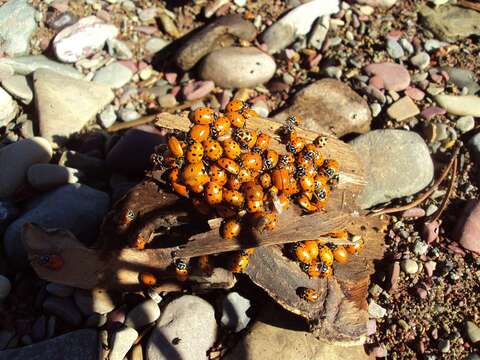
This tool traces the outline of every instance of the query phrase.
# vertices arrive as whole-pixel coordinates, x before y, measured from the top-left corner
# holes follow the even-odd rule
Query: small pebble
[[[261,117],[268,117],[269,113],[269,109],[268,104],[264,101],[257,101],[252,107],[253,110],[257,112],[257,114]]]
[[[432,204],[428,206],[426,210],[426,216],[428,216],[432,215],[438,210],[438,206],[434,204]]]
[[[409,259],[408,259],[401,261],[401,268],[405,273],[410,274],[414,274],[418,272],[419,268],[419,266],[417,262],[413,260]]]
[[[429,245],[422,241],[418,240],[415,243],[413,251],[415,255],[419,256],[424,255],[427,253]]]
[[[1,301],[7,298],[10,293],[11,289],[11,285],[10,280],[6,277],[2,275],[0,275],[0,301]]]
[[[387,40],[387,47],[386,45],[387,52],[392,59],[397,59],[401,58],[405,55],[404,50],[401,45],[397,41],[393,40]]]
[[[411,58],[410,61],[413,65],[421,70],[425,69],[429,66],[430,62],[430,56],[425,52],[420,52]]]
[[[456,123],[456,127],[461,133],[465,133],[471,130],[475,127],[475,121],[473,117],[474,116],[464,116],[457,119]]]
[[[413,46],[407,39],[403,38],[399,40],[400,44],[407,54],[410,55],[414,53],[414,48]]]
[[[133,121],[138,119],[142,116],[135,110],[126,108],[123,108],[118,111],[118,115],[121,120],[125,122]]]
[[[480,327],[475,324],[475,323],[471,321],[467,321],[465,325],[465,330],[467,337],[468,338],[470,342],[474,344],[480,341]]]
[[[368,307],[368,312],[371,318],[381,318],[385,316],[387,312],[387,310],[379,305],[373,300],[370,300]]]
[[[102,127],[107,128],[113,125],[117,119],[117,117],[114,106],[110,104],[106,106],[106,107],[98,116],[98,118],[99,122]]]
[[[379,104],[375,102],[375,103],[370,104],[370,107],[372,114],[373,117],[377,117],[381,112],[382,110],[382,106]]]
[[[170,94],[166,94],[164,95],[159,97],[158,100],[160,107],[165,108],[171,108],[177,105],[178,103],[174,95]]]
[[[451,343],[450,345],[450,340],[440,339],[438,341],[438,350],[443,353],[447,353],[450,351]]]

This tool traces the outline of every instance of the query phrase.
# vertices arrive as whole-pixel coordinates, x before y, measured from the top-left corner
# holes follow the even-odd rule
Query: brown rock
[[[457,225],[456,233],[458,241],[462,247],[466,249],[474,252],[480,255],[480,202],[472,202],[466,207],[462,218]]]
[[[222,17],[213,22],[193,35],[181,46],[176,55],[176,64],[184,71],[191,69],[197,62],[210,52],[233,44],[236,37],[243,40],[252,41],[256,36],[256,29],[254,25],[248,21],[243,19],[241,15],[237,14]]]
[[[317,132],[331,133],[337,136],[341,136],[350,133],[365,133],[370,129],[371,113],[368,105],[365,100],[349,87],[338,80],[332,79],[323,79],[312,84],[301,90],[294,96],[292,104],[286,109],[275,116],[274,120],[284,122],[288,116],[297,115],[301,117],[303,122],[302,127]]]

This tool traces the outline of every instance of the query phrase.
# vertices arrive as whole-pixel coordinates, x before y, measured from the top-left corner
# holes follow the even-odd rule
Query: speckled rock
[[[395,91],[401,91],[406,89],[410,84],[411,79],[410,75],[408,71],[404,66],[394,63],[385,62],[385,63],[368,64],[363,70],[368,74],[374,76],[379,76],[383,80],[385,89]]]
[[[276,64],[273,58],[267,54],[254,47],[230,47],[217,50],[206,56],[201,65],[199,71],[200,77],[205,80],[212,80],[218,86],[225,88],[251,88],[264,83],[272,78],[276,69]]]
[[[275,121],[284,122],[291,115],[297,115],[301,117],[305,128],[317,132],[331,132],[338,136],[344,135],[348,133],[363,133],[369,130],[372,117],[368,104],[363,98],[345,84],[340,81],[333,79],[324,79],[311,84],[300,91],[293,97],[292,104],[283,111],[273,117]]]
[[[35,9],[30,5],[29,5],[27,0],[10,0],[0,7],[0,51],[10,56],[18,56],[25,55],[30,50],[30,39],[37,26],[35,19]]]
[[[430,183],[433,177],[433,163],[424,140],[417,134],[413,132],[400,130],[375,130],[358,137],[350,142],[356,152],[364,162],[368,173],[367,185],[359,196],[358,203],[363,209],[397,198],[414,194],[423,189]]]

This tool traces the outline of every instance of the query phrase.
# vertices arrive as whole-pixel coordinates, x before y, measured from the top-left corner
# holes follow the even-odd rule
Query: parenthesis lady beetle
[[[196,141],[192,141],[192,142],[188,147],[185,156],[185,158],[187,162],[192,164],[196,163],[200,163],[202,161],[204,154],[204,149],[202,144]]]
[[[354,255],[358,255],[363,248],[365,244],[363,240],[361,239],[358,240],[349,245],[347,245],[346,249],[350,254]]]
[[[205,187],[205,198],[208,204],[213,205],[218,204],[223,201],[222,200],[223,196],[223,192],[222,187],[218,184],[214,182],[209,182]]]
[[[183,156],[183,152],[184,154],[182,143],[173,135],[168,138],[167,145],[169,150],[172,155],[178,158]]]
[[[175,262],[175,271],[177,280],[182,282],[187,280],[188,278],[189,273],[188,268],[188,262],[184,259],[177,259]]]
[[[310,302],[315,302],[319,300],[320,298],[320,294],[316,291],[313,289],[304,287],[301,287],[297,288],[297,295],[303,299]]]
[[[146,273],[140,273],[139,275],[139,279],[140,283],[146,286],[153,286],[157,283],[157,279],[153,274],[144,272]]]
[[[215,119],[215,113],[213,109],[206,107],[198,107],[193,113],[192,120],[195,124],[206,125],[211,124]]]
[[[226,105],[225,110],[227,112],[242,112],[243,110],[246,106],[245,102],[235,99],[233,100],[232,100]]]
[[[227,139],[222,142],[223,151],[226,157],[233,160],[237,158],[241,155],[241,148],[240,146],[235,140],[231,139]]]
[[[229,118],[225,116],[218,116],[218,118],[210,125],[211,133],[213,137],[220,137],[225,135],[230,131],[231,127],[231,123]]]
[[[54,271],[59,270],[64,266],[64,261],[63,259],[60,255],[56,254],[50,254],[46,255],[43,255],[39,257],[39,264],[49,269]]]

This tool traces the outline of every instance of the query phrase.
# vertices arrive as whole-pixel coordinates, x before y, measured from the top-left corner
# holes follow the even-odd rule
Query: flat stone
[[[401,130],[375,130],[358,137],[350,142],[366,166],[368,176],[367,183],[358,200],[358,204],[364,209],[397,198],[414,194],[423,189],[430,183],[433,177],[433,164],[427,146],[422,138],[417,133]]]
[[[40,134],[48,140],[58,145],[62,144],[67,140],[69,136],[80,131],[88,121],[94,118],[98,112],[102,110],[105,106],[113,100],[114,95],[110,88],[104,85],[94,83],[75,79],[61,75],[50,70],[42,69],[38,69],[34,74],[35,105],[38,113]]]
[[[6,125],[15,118],[18,112],[18,107],[17,103],[13,99],[4,89],[0,87],[0,127]]]
[[[322,47],[330,26],[330,16],[326,15],[320,17],[315,23],[309,35],[308,44],[309,46],[314,48],[320,51]]]
[[[370,300],[369,303],[368,308],[368,312],[371,318],[382,318],[386,315],[387,311],[386,309],[377,304],[374,300]]]
[[[10,280],[6,277],[2,275],[0,275],[0,301],[2,301],[7,298],[10,293],[11,289],[11,284]]]
[[[471,95],[462,96],[448,95],[442,94],[434,97],[434,99],[439,106],[443,108],[449,113],[454,115],[465,116],[470,115],[476,117],[480,117],[480,97]]]
[[[370,359],[364,352],[363,345],[349,346],[333,345],[317,339],[314,335],[299,328],[298,318],[279,307],[274,307],[271,309],[263,309],[260,313],[260,318],[247,330],[245,335],[232,350],[228,352],[224,359],[227,360],[256,360],[260,359],[265,360],[305,360],[309,359],[322,360],[343,360],[347,359],[364,360]]]
[[[410,97],[406,96],[392,104],[387,110],[387,113],[389,117],[397,121],[403,121],[414,117],[420,113],[420,110]]]
[[[84,315],[88,316],[95,313],[102,314],[106,314],[112,311],[115,307],[113,296],[105,290],[98,289],[94,290],[90,290],[76,289],[74,295],[74,299],[76,304]]]
[[[133,72],[127,67],[123,65],[119,62],[114,62],[100,69],[96,72],[94,77],[93,82],[99,83],[110,87],[114,89],[117,89],[123,86],[129,82],[133,76]]]
[[[405,259],[407,260],[403,260],[400,264],[403,271],[408,274],[414,274],[418,272],[419,268],[418,264],[416,261],[409,259]]]
[[[145,46],[146,53],[150,55],[154,54],[160,51],[171,43],[170,41],[160,38],[152,37],[146,41]]]
[[[116,112],[114,106],[110,104],[111,105],[107,105],[105,109],[98,115],[98,119],[101,125],[105,128],[107,128],[111,126],[116,122],[117,118]]]
[[[133,54],[126,42],[114,38],[111,38],[107,39],[107,44],[109,52],[110,55],[120,60],[128,60],[132,58],[133,58]]]
[[[480,202],[472,202],[467,206],[466,206],[462,215],[457,223],[456,232],[456,239],[462,247],[475,253],[480,255]],[[474,138],[478,138],[474,141],[479,141],[480,137],[478,133]],[[474,155],[477,160],[479,154],[475,151]],[[471,143],[472,139],[468,145],[472,146]]]
[[[28,75],[34,72],[39,69],[47,69],[58,73],[62,75],[74,78],[79,79],[83,78],[83,74],[70,65],[59,63],[49,59],[43,55],[37,55],[35,56],[29,56],[10,58],[0,58],[0,65],[8,66],[12,67],[16,74],[21,75]]]
[[[317,81],[301,90],[293,97],[292,104],[283,111],[274,116],[273,119],[280,122],[284,122],[290,115],[296,115],[302,118],[302,127],[317,132],[332,133],[337,136],[341,136],[350,133],[366,133],[370,128],[371,118],[371,113],[367,102],[347,85],[335,79],[323,79]]]
[[[48,283],[46,287],[47,292],[58,297],[70,297],[74,292],[74,288],[71,287],[66,285],[55,283]]]
[[[121,120],[125,122],[133,121],[138,119],[142,116],[134,109],[126,108],[122,108],[118,110],[118,115],[120,119]]]
[[[97,359],[99,356],[98,347],[98,336],[97,331],[90,329],[83,329],[67,333],[49,340],[38,343],[28,346],[20,347],[15,349],[0,351],[0,360],[67,360],[76,360]]]
[[[70,168],[54,164],[35,164],[30,166],[27,173],[28,182],[35,188],[42,191],[47,190],[69,183],[77,183],[81,174],[77,169]]]
[[[157,303],[154,300],[150,299],[139,304],[132,309],[127,315],[125,321],[125,325],[137,329],[154,322],[160,317],[160,309]]]
[[[44,310],[58,317],[70,325],[75,326],[79,326],[82,322],[82,316],[80,312],[73,302],[70,298],[61,298],[50,296],[44,301],[43,306]]]
[[[300,5],[291,10],[285,15],[278,20],[263,33],[260,40],[265,43],[270,54],[273,54],[285,48],[293,42],[298,37],[307,34],[311,29],[313,22],[319,17],[336,13],[339,11],[339,0],[314,0]]]
[[[30,48],[30,39],[37,26],[35,19],[35,10],[32,6],[28,4],[27,0],[11,0],[0,7],[0,52],[3,52],[9,56],[19,56],[27,54]]]
[[[57,32],[68,26],[72,25],[76,22],[78,21],[78,16],[77,16],[73,13],[69,11],[65,11],[48,20],[48,26]]]
[[[0,169],[3,169],[0,173],[0,198],[4,198],[12,196],[18,188],[25,184],[29,167],[34,164],[44,163],[48,163],[52,156],[52,149],[47,140],[39,137],[35,137],[30,139],[24,139],[4,147],[0,149]]]
[[[14,75],[2,81],[2,87],[7,91],[13,96],[18,99],[24,104],[26,105],[30,104],[33,99],[33,93],[31,85],[27,80],[26,76],[20,75]]]
[[[383,79],[384,83],[385,89],[390,91],[401,91],[406,89],[409,85],[411,80],[410,75],[408,71],[404,66],[394,63],[377,63],[365,66],[364,71],[369,75],[374,75],[379,76]]]
[[[213,307],[207,302],[199,297],[188,295],[183,296],[170,302],[164,309],[156,327],[151,334],[146,347],[146,355],[149,360],[166,360],[173,359],[192,360],[205,359],[207,350],[214,344],[217,336],[217,325]]]
[[[109,196],[105,193],[94,189],[86,185],[74,184],[67,184],[38,198],[33,200],[27,207],[27,211],[7,228],[4,238],[5,253],[16,266],[20,267],[27,264],[26,254],[21,239],[21,233],[23,225],[28,222],[34,223],[47,228],[61,228],[69,230],[81,241],[86,244],[91,244],[97,238],[97,229],[110,205]]]
[[[109,360],[123,360],[128,352],[131,348],[136,340],[138,336],[137,330],[127,327],[123,327],[114,332],[111,348],[109,355]]]
[[[225,46],[229,46],[233,44],[235,38],[248,41],[253,41],[257,32],[255,26],[250,22],[242,18],[241,14],[232,15],[221,17],[208,25],[189,38],[178,50],[175,57],[175,62],[181,69],[185,71],[190,69],[207,54],[215,50]]]
[[[474,116],[465,116],[458,118],[456,122],[456,128],[460,130],[461,133],[465,133],[471,130],[475,127],[475,121],[473,117]]]
[[[480,327],[475,324],[475,323],[471,321],[467,321],[465,325],[465,330],[467,337],[472,344],[474,344],[478,342],[480,342]]]
[[[422,23],[435,34],[435,37],[443,41],[453,42],[474,35],[480,35],[480,13],[476,11],[457,6],[450,5],[445,5],[432,10],[429,6],[424,6],[420,9],[421,21]]]
[[[64,151],[61,156],[59,161],[59,165],[60,165],[80,170],[80,172],[88,177],[97,178],[100,176],[105,176],[107,172],[104,160],[78,152],[72,151]]]
[[[0,81],[2,81],[10,77],[15,74],[13,67],[7,64],[2,63],[1,60],[2,60],[0,57]]]
[[[265,53],[254,47],[229,47],[214,51],[207,55],[200,67],[199,72],[201,78],[205,80],[212,80],[218,86],[225,88],[251,88],[257,86],[266,82],[272,78],[276,69],[276,64],[272,57]]]
[[[402,47],[399,43],[398,41],[390,39],[387,40],[386,48],[388,55],[394,59],[398,59],[404,57],[405,55],[404,49]]]
[[[171,108],[177,105],[178,103],[174,95],[172,94],[166,94],[159,97],[158,100],[160,107],[165,108]]]
[[[243,330],[247,326],[250,321],[250,317],[246,313],[251,305],[250,300],[246,299],[236,292],[230,292],[224,299],[222,305],[222,315],[220,321],[223,326],[228,328],[236,332]]]
[[[461,89],[466,88],[468,89],[468,94],[473,95],[480,90],[480,86],[478,82],[474,73],[466,69],[459,68],[453,67],[442,67],[441,70],[447,72],[449,79],[448,81],[454,83],[457,87]]]
[[[398,0],[356,0],[356,2],[362,4],[366,4],[373,7],[388,8],[392,7],[397,1]]]
[[[118,29],[113,25],[104,23],[102,20],[94,16],[90,16],[81,19],[74,24],[65,28],[56,35],[53,41],[53,49],[58,59],[64,62],[71,63],[90,56],[94,54],[102,48],[107,40],[116,37],[118,33]]]
[[[416,67],[422,70],[426,69],[429,66],[430,62],[430,57],[428,53],[426,52],[421,52],[410,58],[410,62]]]

